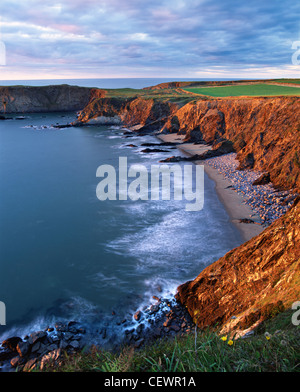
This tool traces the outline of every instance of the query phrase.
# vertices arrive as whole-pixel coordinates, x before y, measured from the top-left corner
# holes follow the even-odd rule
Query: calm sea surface
[[[6,306],[7,326],[0,326],[0,341],[9,335],[46,327],[54,319],[76,319],[91,323],[100,323],[104,316],[114,311],[125,314],[150,301],[153,295],[166,296],[174,293],[178,285],[197,276],[203,268],[240,244],[242,240],[214,192],[214,183],[205,176],[205,200],[204,209],[198,212],[189,212],[185,210],[186,201],[130,201],[98,201],[95,190],[100,179],[95,177],[98,166],[105,164],[113,165],[118,171],[119,156],[127,157],[129,165],[140,162],[148,168],[164,157],[175,155],[174,149],[167,153],[141,154],[141,143],[156,140],[151,136],[125,138],[121,129],[105,127],[90,127],[55,129],[52,124],[69,122],[75,118],[75,113],[52,113],[48,114],[29,114],[22,120],[15,119],[0,122],[0,299]],[[136,148],[127,147],[129,143],[136,144]]]

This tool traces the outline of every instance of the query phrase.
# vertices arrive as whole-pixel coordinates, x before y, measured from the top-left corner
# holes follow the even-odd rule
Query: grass
[[[285,95],[300,96],[300,89],[288,86],[282,86],[260,83],[262,84],[237,85],[233,86],[215,87],[193,88],[184,88],[184,90],[198,94],[216,97],[244,96],[280,96]]]
[[[280,83],[285,83],[300,84],[300,79],[276,79],[274,80],[273,81],[273,82]]]
[[[194,97],[180,90],[175,89],[171,88],[161,89],[156,89],[150,90],[138,89],[124,88],[122,89],[106,89],[107,92],[106,95],[107,98],[134,98],[141,97],[144,99],[150,99],[159,101],[163,101],[176,103],[182,106],[187,103],[194,99]]]
[[[88,351],[65,357],[60,367],[50,367],[45,371],[76,372],[275,372],[300,372],[300,366],[299,351],[300,347],[299,338],[299,328],[291,323],[292,310],[282,313],[264,323],[254,335],[248,338],[232,340],[229,336],[221,336],[214,331],[209,331],[194,333],[178,338],[156,341],[151,345],[135,351],[132,347],[125,347],[117,354],[94,347]]]

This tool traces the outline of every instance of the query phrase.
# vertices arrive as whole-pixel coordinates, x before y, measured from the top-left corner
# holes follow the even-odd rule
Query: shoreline
[[[253,209],[246,205],[243,197],[232,189],[232,183],[221,174],[214,168],[210,166],[204,161],[194,161],[195,164],[203,165],[205,172],[210,179],[214,181],[215,185],[215,189],[218,197],[228,214],[231,222],[233,223],[240,233],[245,242],[258,235],[265,229],[258,221],[259,220]],[[181,145],[177,145],[177,148],[182,152],[190,156],[197,154],[202,154],[212,148],[203,144],[185,143]],[[164,142],[181,143],[186,135],[168,134],[159,134],[155,137]],[[256,223],[246,223],[240,222],[240,219],[250,219]]]
[[[144,309],[137,310],[130,320],[129,325],[123,324],[124,320],[112,320],[112,326],[121,327],[123,333],[117,348],[127,344],[137,349],[150,342],[164,338],[170,338],[193,332],[194,324],[192,319],[186,309],[174,298],[175,302],[165,298],[153,297],[157,302]],[[67,322],[64,326],[58,322],[58,326],[50,327],[43,331],[32,332],[29,337],[22,339],[21,348],[14,347],[10,352],[0,350],[0,360],[4,360],[4,355],[8,355],[8,363],[13,360],[14,365],[24,366],[29,362],[24,371],[34,369],[43,358],[45,363],[52,357],[59,358],[63,350],[69,349],[70,353],[75,352],[83,347],[85,342],[90,341],[85,347],[91,347],[96,340],[84,330],[85,326],[76,320]],[[246,242],[263,231],[265,227],[260,224],[240,222],[240,219],[258,220],[259,216],[253,217],[254,211],[232,187],[232,182],[205,161],[194,161],[195,164],[204,165],[205,172],[210,179],[214,181],[216,193],[228,214],[230,219]],[[212,148],[203,144],[186,143],[181,144],[186,135],[169,134],[167,135],[155,135],[161,142],[170,142],[183,153],[189,156],[196,154],[201,154]],[[18,356],[24,347],[27,348],[29,353],[34,350],[35,355],[26,357]],[[107,335],[104,327],[98,334]],[[9,371],[14,371],[13,365]],[[38,348],[33,344],[38,343]],[[41,356],[36,358],[37,353]],[[50,347],[54,350],[49,351]]]

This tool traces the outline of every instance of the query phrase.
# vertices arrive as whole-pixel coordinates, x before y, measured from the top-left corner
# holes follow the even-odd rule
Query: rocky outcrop
[[[299,142],[300,130],[300,97],[268,97],[254,98],[248,97],[205,99],[198,99],[181,106],[173,102],[159,99],[147,99],[139,97],[126,99],[118,98],[104,98],[92,100],[80,113],[76,124],[121,124],[137,131],[153,130],[165,133],[177,133],[186,135],[185,142],[201,142],[211,144],[213,150],[219,150],[220,143],[226,141],[232,143],[233,150],[237,152],[237,158],[240,162],[239,170],[252,169],[270,174],[270,181],[279,188],[300,190],[300,146]]]
[[[61,361],[66,354],[71,354],[78,350],[82,349],[84,345],[83,338],[85,331],[77,322],[71,321],[65,324],[58,321],[54,327],[48,327],[42,331],[36,331],[22,338],[15,336],[9,338],[3,341],[0,347],[0,371],[3,364],[7,366],[11,369],[16,368],[20,371],[25,372],[35,370],[41,370],[48,365],[50,365],[54,362]]]
[[[49,86],[39,86],[35,87],[27,86],[18,86],[0,87],[0,113],[4,114],[9,113],[23,113],[44,112],[67,111],[76,111],[80,110],[87,104],[95,99],[105,96],[105,90],[94,88],[90,88],[66,85],[51,85]]]
[[[169,118],[161,132],[179,132],[186,135],[185,141],[196,142],[206,142],[214,146],[224,139],[232,142],[240,163],[239,170],[252,169],[270,173],[270,179],[275,186],[287,189],[295,188],[300,190],[300,146],[299,142],[300,130],[300,99],[296,97],[271,97],[267,98],[225,98],[193,101],[180,108],[173,117]]]
[[[144,99],[139,97],[126,99],[118,98],[106,98],[93,100],[81,111],[75,124],[77,125],[84,124],[121,124],[139,131],[146,130],[158,130],[164,125],[168,118],[178,110],[177,104],[169,102],[152,99]]]
[[[239,335],[243,335],[261,322],[288,307],[300,297],[299,275],[300,271],[300,197],[298,197],[289,211],[281,218],[277,220],[259,235],[228,253],[202,271],[199,276],[192,281],[187,282],[178,287],[177,300],[186,307],[189,313],[200,328],[211,326],[222,326],[222,332],[234,331]]]

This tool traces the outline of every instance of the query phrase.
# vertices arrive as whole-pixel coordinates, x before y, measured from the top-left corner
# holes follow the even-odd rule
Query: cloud
[[[38,68],[42,69],[46,66],[54,72],[71,73],[88,66],[88,72],[100,72],[104,64],[114,72],[132,73],[133,69],[140,74],[150,72],[152,77],[156,72],[167,73],[172,66],[172,72],[198,75],[203,69],[213,69],[220,66],[224,68],[224,72],[228,69],[270,68],[285,69],[291,64],[291,43],[300,38],[299,12],[300,4],[292,0],[281,1],[275,0],[238,2],[234,0],[175,0],[171,1],[117,0],[66,0],[54,2],[37,0],[26,0],[19,2],[12,0],[2,0],[3,14],[1,21],[2,38],[7,48],[7,68],[32,68],[33,73]]]

